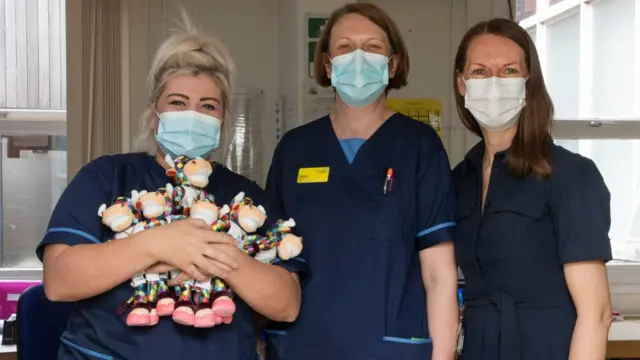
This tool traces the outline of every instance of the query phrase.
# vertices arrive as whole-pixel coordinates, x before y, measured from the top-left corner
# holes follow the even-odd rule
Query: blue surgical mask
[[[381,54],[369,53],[359,49],[350,53],[337,56],[331,59],[332,64],[331,77],[332,86],[335,87],[341,99],[350,107],[363,107],[371,104],[382,94],[389,82],[388,66],[389,58]]]
[[[180,156],[208,158],[213,151],[219,147],[220,139],[221,121],[214,117],[191,110],[187,111],[174,111],[158,114],[159,118],[159,124],[156,139],[162,151],[174,157]]]

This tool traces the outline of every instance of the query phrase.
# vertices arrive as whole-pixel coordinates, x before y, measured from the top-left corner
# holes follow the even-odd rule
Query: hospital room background
[[[200,29],[221,39],[230,49],[238,67],[233,107],[233,125],[228,128],[225,149],[219,153],[219,161],[263,185],[273,149],[284,132],[327,113],[333,91],[317,87],[312,77],[313,48],[329,12],[349,0],[55,0],[0,0],[0,60],[0,279],[4,281],[39,281],[43,272],[33,250],[42,237],[51,211],[65,186],[82,165],[101,154],[128,152],[145,104],[145,79],[153,52],[170,31],[178,27],[178,7],[182,5]],[[557,110],[553,133],[557,143],[596,161],[612,194],[612,225],[610,234],[616,260],[608,265],[613,307],[625,315],[640,315],[640,99],[640,0],[430,0],[369,0],[389,12],[399,26],[408,44],[412,66],[408,87],[391,94],[390,107],[433,125],[441,136],[453,165],[479,140],[464,129],[456,113],[451,77],[454,54],[461,36],[473,23],[493,17],[513,17],[531,34],[537,46],[548,87]],[[11,314],[12,290],[0,288],[0,315],[4,318]]]

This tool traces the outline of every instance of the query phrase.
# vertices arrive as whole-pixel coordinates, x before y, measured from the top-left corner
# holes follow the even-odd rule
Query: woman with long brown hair
[[[464,324],[465,334],[461,360],[604,360],[611,312],[605,263],[612,257],[608,235],[610,223],[610,194],[593,161],[554,145],[550,132],[553,114],[553,105],[545,86],[535,46],[527,32],[514,22],[504,19],[494,19],[473,26],[463,38],[456,56],[453,80],[458,111],[464,125],[482,139],[453,171],[458,199],[457,224],[455,236],[457,261],[466,279]]]

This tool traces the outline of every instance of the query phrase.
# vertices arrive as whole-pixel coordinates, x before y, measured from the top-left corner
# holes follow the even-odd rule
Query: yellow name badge
[[[300,168],[298,174],[297,179],[297,183],[301,184],[302,183],[324,183],[328,182],[330,169],[329,167],[314,167],[312,168]]]

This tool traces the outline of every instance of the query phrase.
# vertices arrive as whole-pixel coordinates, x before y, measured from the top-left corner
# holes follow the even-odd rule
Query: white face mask
[[[465,80],[466,87],[465,98],[465,106],[475,118],[481,127],[487,130],[494,131],[500,131],[509,127],[517,120],[518,116],[525,105],[526,90],[525,86],[526,78],[506,78],[492,77],[484,79],[471,79]]]

